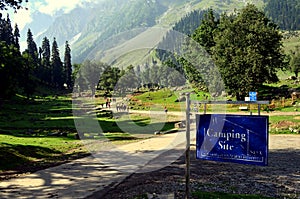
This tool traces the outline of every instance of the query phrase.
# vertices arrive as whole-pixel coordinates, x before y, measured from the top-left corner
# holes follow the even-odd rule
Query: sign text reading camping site
[[[197,132],[196,155],[198,159],[239,163],[244,164],[250,164],[263,166],[267,166],[268,154],[268,116],[255,116],[216,114],[207,114],[203,115],[197,115]]]

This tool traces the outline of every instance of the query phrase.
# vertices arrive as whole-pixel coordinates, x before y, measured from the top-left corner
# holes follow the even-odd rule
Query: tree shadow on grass
[[[5,179],[13,176],[13,175],[25,173],[30,172],[34,172],[46,168],[64,163],[72,159],[76,158],[83,157],[88,154],[84,152],[78,152],[70,154],[65,154],[57,150],[39,146],[26,145],[12,144],[2,143],[0,149],[0,170],[4,171],[0,173],[0,179]]]

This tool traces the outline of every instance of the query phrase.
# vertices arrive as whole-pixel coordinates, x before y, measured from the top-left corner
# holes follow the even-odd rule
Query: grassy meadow
[[[81,120],[78,116],[73,116],[72,107],[72,99],[70,95],[63,95],[59,96],[45,96],[47,97],[36,96],[34,100],[28,100],[22,96],[17,96],[11,100],[4,101],[1,105],[0,114],[0,179],[10,174],[22,173],[32,171],[62,163],[70,160],[89,155],[89,152],[78,137],[74,119]],[[97,138],[101,139],[105,138],[117,144],[124,144],[142,139],[138,136],[134,136],[127,132],[123,132],[115,122],[120,122],[124,125],[129,125],[147,126],[151,121],[148,115],[135,113],[130,115],[130,122],[124,113],[118,113],[114,114],[109,110],[104,110],[98,109],[95,114],[104,134],[100,135],[89,132],[85,133],[81,139]],[[162,131],[167,131],[174,128],[174,123],[178,121],[170,116],[169,122],[163,124]],[[95,98],[95,106],[105,102],[104,98]],[[149,134],[142,138],[153,136],[153,131],[149,132],[136,132],[136,134]],[[155,125],[150,128],[156,128]]]

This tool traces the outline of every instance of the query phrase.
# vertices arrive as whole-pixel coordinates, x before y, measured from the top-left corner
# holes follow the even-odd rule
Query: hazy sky
[[[36,11],[52,15],[55,15],[58,11],[62,11],[65,13],[70,11],[74,8],[81,5],[86,2],[94,2],[98,0],[29,0],[28,4],[24,4],[28,9],[29,10],[21,9],[16,12],[18,13],[12,13],[11,12],[10,17],[13,22],[18,24],[19,28],[22,29],[25,25],[33,20],[32,18],[32,14]]]

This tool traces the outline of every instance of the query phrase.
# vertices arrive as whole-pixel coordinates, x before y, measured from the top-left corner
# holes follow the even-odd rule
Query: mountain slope
[[[173,25],[183,17],[194,10],[199,9],[206,9],[210,7],[219,11],[232,12],[235,8],[238,9],[242,7],[249,1],[243,0],[102,0],[102,1],[92,6],[82,7],[78,7],[67,14],[65,14],[55,20],[49,28],[41,35],[37,39],[37,44],[40,44],[43,37],[47,36],[51,41],[55,36],[59,45],[63,45],[66,40],[70,41],[72,52],[72,56],[73,62],[81,63],[95,48],[99,48],[100,44],[111,37],[120,33],[138,28],[145,27],[159,26],[170,29]],[[252,0],[251,2],[259,5],[263,5],[263,0]]]

